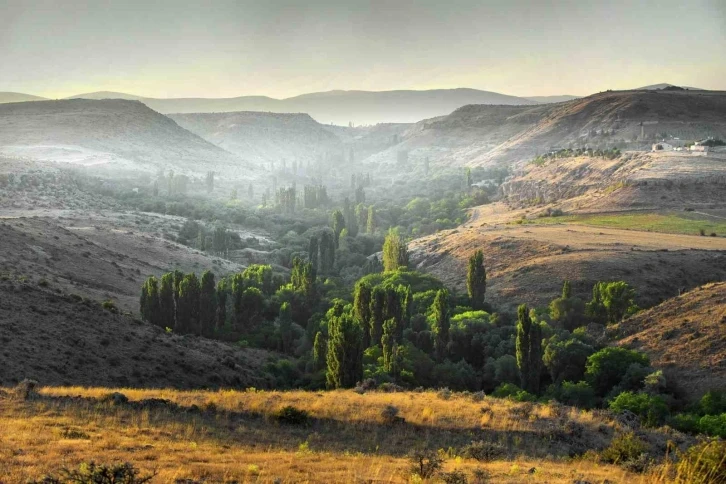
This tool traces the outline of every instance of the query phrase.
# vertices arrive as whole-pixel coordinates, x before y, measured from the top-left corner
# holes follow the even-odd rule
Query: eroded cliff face
[[[726,205],[726,157],[722,154],[713,154],[707,157],[691,155],[687,153],[629,153],[612,160],[599,157],[580,157],[552,160],[540,166],[529,164],[500,186],[500,197],[513,206],[526,206],[561,203],[577,199],[583,207],[591,203],[607,205],[610,209],[619,209],[667,206],[681,204],[705,204],[717,206]]]

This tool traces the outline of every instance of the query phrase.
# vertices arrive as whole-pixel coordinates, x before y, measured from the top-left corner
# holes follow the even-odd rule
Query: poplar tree
[[[280,306],[278,320],[281,342],[281,349],[283,353],[289,353],[292,349],[292,321],[290,303],[285,302]]]
[[[311,264],[313,271],[316,275],[319,267],[319,244],[317,236],[313,235],[309,241],[308,254],[308,259]]]
[[[395,271],[402,267],[407,269],[409,260],[407,245],[404,239],[395,230],[391,229],[386,236],[383,246],[383,261],[384,271]]]
[[[471,306],[475,310],[481,310],[484,306],[486,287],[486,280],[487,276],[483,261],[483,254],[482,250],[477,250],[469,259],[467,277],[467,288]]]
[[[316,372],[326,366],[327,343],[323,334],[319,330],[315,336],[314,340],[313,349],[313,365]]]
[[[348,313],[332,317],[328,322],[329,339],[326,360],[327,364],[326,379],[329,388],[350,388],[362,379],[363,371],[362,358],[363,354],[362,339],[362,328]]]
[[[221,279],[217,284],[216,292],[217,296],[217,302],[216,325],[217,331],[221,329],[225,326],[226,322],[227,308],[228,283],[225,279]]]
[[[371,296],[372,290],[370,285],[363,281],[358,281],[355,286],[354,291],[353,313],[355,317],[361,325],[363,330],[363,345],[365,349],[371,346]]]
[[[381,340],[383,328],[383,324],[385,317],[385,304],[386,294],[384,289],[379,286],[375,286],[372,290],[371,294],[370,309],[370,338],[371,344],[377,345]]]
[[[181,334],[186,334],[190,333],[199,334],[200,308],[200,285],[196,274],[190,273],[185,276],[179,284],[177,314],[177,327],[174,329]]]
[[[343,214],[340,210],[335,210],[331,216],[331,227],[333,231],[335,243],[335,248],[339,247],[340,235],[344,228],[346,228],[345,221]]]
[[[446,290],[442,289],[437,292],[432,308],[434,319],[434,329],[435,337],[434,344],[437,360],[442,361],[446,356],[447,350],[447,346],[449,342],[449,334],[450,324],[448,308],[448,294]]]
[[[541,326],[536,322],[532,322],[529,313],[529,309],[525,304],[518,306],[518,320],[516,330],[516,358],[520,373],[522,390],[535,394],[539,393],[539,387],[542,364],[542,335]]]
[[[366,232],[369,234],[374,234],[376,226],[375,223],[375,209],[372,205],[368,207],[366,227]]]
[[[200,334],[206,337],[213,337],[216,324],[217,301],[215,277],[213,273],[209,271],[205,271],[202,276],[200,294]]]
[[[335,259],[335,250],[336,246],[335,237],[333,231],[328,228],[321,233],[320,248],[320,269],[322,273],[327,275],[331,273],[334,267]]]
[[[174,273],[167,273],[162,276],[159,294],[160,306],[162,317],[160,326],[167,328],[174,328],[176,315],[175,307],[174,282]]]
[[[142,287],[140,302],[140,312],[143,319],[155,325],[159,326],[162,322],[159,300],[159,290],[158,279],[154,276],[149,276]]]

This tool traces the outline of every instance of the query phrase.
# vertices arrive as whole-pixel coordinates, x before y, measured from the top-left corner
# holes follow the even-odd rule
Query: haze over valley
[[[0,18],[0,324],[0,483],[328,483],[332,482],[469,483],[726,483],[726,65],[725,9],[719,2],[498,2],[226,2],[116,2],[78,4],[10,1]]]

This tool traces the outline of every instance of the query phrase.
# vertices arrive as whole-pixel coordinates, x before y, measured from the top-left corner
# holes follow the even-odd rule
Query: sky
[[[337,0],[163,0],[0,0],[0,91],[14,91],[54,98],[101,90],[125,92],[148,97],[226,97],[260,95],[282,98],[304,93],[339,89],[382,90],[468,87],[522,96],[573,94],[584,95],[609,89],[625,89],[663,82],[709,89],[726,89],[726,0],[595,1],[591,0],[371,0],[367,1]]]

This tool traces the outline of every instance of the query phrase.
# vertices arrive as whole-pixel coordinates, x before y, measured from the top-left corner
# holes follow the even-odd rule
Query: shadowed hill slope
[[[663,368],[667,375],[672,375],[691,397],[698,398],[708,391],[716,389],[726,390],[726,282],[721,282],[702,286],[636,315],[621,323],[616,329],[620,339],[617,344],[648,353],[654,367]]]
[[[117,100],[78,100],[24,102],[0,105],[0,152],[6,156],[49,161],[58,161],[111,169],[134,169],[155,173],[160,169],[174,169],[185,172],[213,170],[246,171],[246,177],[250,176],[249,170],[242,170],[247,164],[231,154],[180,127],[173,121],[137,101]]]
[[[162,329],[104,309],[98,303],[10,278],[5,277],[0,282],[0,337],[2,341],[0,356],[0,379],[3,385],[12,385],[25,378],[35,379],[45,385],[126,386],[153,388],[202,388],[266,386],[261,369],[266,353],[260,350],[239,349],[223,343],[197,337],[168,334]]]
[[[214,113],[172,114],[168,116],[182,127],[218,146],[245,159],[258,163],[274,162],[279,163],[282,159],[312,162],[327,151],[342,151],[342,144],[337,136],[327,130],[307,114],[283,114],[256,112],[233,112],[231,113]]]

